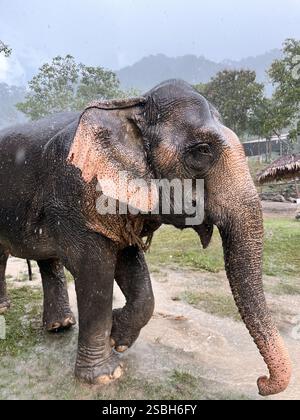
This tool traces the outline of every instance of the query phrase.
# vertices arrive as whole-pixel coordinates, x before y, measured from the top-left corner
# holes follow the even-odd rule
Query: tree
[[[260,137],[269,139],[275,135],[279,138],[283,128],[285,127],[285,114],[281,112],[281,110],[275,98],[273,97],[271,98],[263,98],[261,102],[257,107],[254,113],[250,116],[249,123],[249,133],[256,135]]]
[[[256,135],[267,140],[266,155],[267,161],[271,161],[272,157],[272,146],[271,139],[275,134],[282,143],[280,136],[283,128],[285,128],[285,118],[281,111],[275,98],[274,97],[270,98],[263,98],[262,102],[257,108],[255,112],[251,117],[249,123],[249,133]]]
[[[39,73],[29,82],[29,93],[25,96],[25,101],[17,104],[17,108],[32,119],[36,119],[62,110],[70,110],[74,109],[76,94],[76,87],[79,81],[79,68],[72,56],[68,55],[65,58],[58,56],[53,59],[51,64],[46,63],[39,69]]]
[[[0,54],[3,53],[5,57],[9,57],[11,55],[12,49],[6,44],[0,40]]]
[[[110,99],[111,98],[120,96],[121,92],[119,88],[119,82],[115,74],[111,71],[105,70],[100,67],[88,67],[81,64],[81,78],[80,83],[78,87],[77,94],[77,101],[76,108],[81,109],[89,102],[93,99],[100,98]]]
[[[37,119],[53,113],[65,110],[69,111],[81,109],[91,101],[97,99],[107,99],[122,95],[119,86],[119,82],[113,72],[104,69],[100,67],[89,67],[82,64],[77,64],[71,54],[64,57],[58,56],[54,58],[50,64],[46,63],[39,69],[39,73],[29,82],[29,92],[26,96],[24,102],[17,104],[17,108],[32,119]]]
[[[220,72],[206,84],[196,85],[196,89],[201,93],[219,110],[226,125],[234,130],[238,135],[242,135],[248,131],[251,118],[263,101],[264,93],[264,85],[256,82],[256,75],[255,71],[245,70],[225,70]]]
[[[271,66],[268,73],[275,88],[274,97],[277,103],[279,113],[284,122],[284,126],[290,126],[294,127],[290,132],[290,137],[292,138],[297,136],[298,127],[300,118],[300,41],[293,39],[287,39],[283,45],[283,58],[274,61]]]

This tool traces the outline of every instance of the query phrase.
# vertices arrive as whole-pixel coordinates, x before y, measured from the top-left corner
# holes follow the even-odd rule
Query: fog
[[[149,54],[163,53],[169,56],[177,56],[188,54],[203,55],[211,60],[237,59],[260,54],[274,48],[280,48],[283,40],[288,37],[300,38],[300,2],[296,0],[235,0],[184,0],[42,0],[0,0],[0,38],[11,46],[14,52],[9,62],[2,57],[0,63],[0,81],[14,83],[27,81],[41,64],[56,55],[69,53],[86,64],[99,65],[116,70],[132,63]]]

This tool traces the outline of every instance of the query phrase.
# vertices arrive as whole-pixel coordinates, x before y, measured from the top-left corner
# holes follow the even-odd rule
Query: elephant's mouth
[[[209,246],[213,233],[214,225],[211,223],[204,221],[201,225],[195,226],[193,228],[199,236],[200,238],[201,243],[204,249],[205,249]]]

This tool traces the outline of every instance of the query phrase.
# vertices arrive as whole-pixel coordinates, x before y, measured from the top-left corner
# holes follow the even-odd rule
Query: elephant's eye
[[[185,155],[185,164],[191,169],[198,171],[204,169],[209,163],[211,161],[212,153],[210,146],[206,143],[202,143],[194,146],[188,149]]]
[[[195,159],[200,158],[205,155],[209,155],[210,156],[212,155],[210,146],[206,143],[196,144],[198,145],[191,147],[188,151],[188,155],[189,155]]]
[[[211,154],[211,150],[209,145],[205,143],[198,145],[196,149],[198,153],[201,153],[203,155],[209,155]]]

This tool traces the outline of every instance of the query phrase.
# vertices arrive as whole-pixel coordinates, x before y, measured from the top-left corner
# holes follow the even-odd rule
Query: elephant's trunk
[[[222,171],[222,177],[218,176],[218,181],[213,174],[208,181],[210,194],[209,202],[210,212],[215,214],[215,223],[218,227],[222,238],[226,271],[237,307],[246,326],[254,340],[269,369],[270,377],[259,378],[258,385],[260,394],[266,396],[284,391],[289,384],[291,373],[291,362],[287,351],[269,312],[263,290],[262,275],[263,227],[261,205],[247,167],[243,153],[237,145],[236,140],[232,133],[226,131],[229,146],[218,169]],[[212,197],[210,193],[215,189]],[[219,197],[217,203],[215,197]]]
[[[291,365],[288,353],[271,317],[265,298],[263,290],[261,260],[262,262],[262,227],[261,218],[254,207],[252,216],[244,212],[238,219],[243,216],[242,220],[236,220],[232,219],[219,227],[223,242],[226,272],[228,277],[234,298],[242,318],[255,342],[269,369],[270,378],[263,377],[258,380],[259,393],[264,396],[281,392],[285,390],[289,383],[291,372]],[[257,208],[260,206],[256,202]]]

